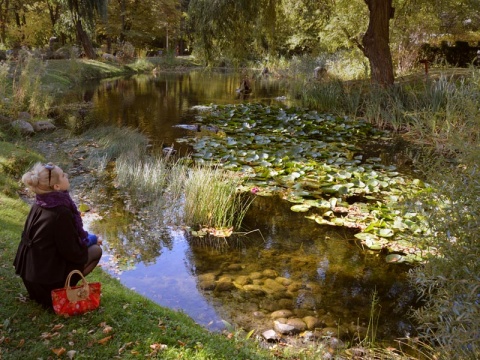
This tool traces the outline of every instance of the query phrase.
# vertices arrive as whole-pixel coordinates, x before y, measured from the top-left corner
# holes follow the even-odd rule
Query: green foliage
[[[0,192],[9,196],[14,196],[19,189],[19,181],[24,172],[25,172],[35,163],[43,158],[18,145],[13,144],[9,142],[0,141]]]
[[[449,74],[445,71],[432,73],[426,81],[415,80],[412,82],[407,79],[387,88],[368,86],[362,82],[340,82],[330,78],[319,82],[311,79],[290,86],[291,98],[301,98],[306,106],[324,111],[332,111],[358,117],[364,117],[377,127],[391,129],[397,132],[409,132],[405,136],[413,142],[430,145],[445,153],[452,153],[456,151],[455,146],[459,138],[474,145],[480,136],[479,129],[480,110],[477,104],[480,97],[480,70],[471,68],[458,74]]]
[[[464,359],[477,359],[480,355],[480,277],[480,263],[478,259],[480,255],[480,244],[478,232],[480,225],[480,213],[478,203],[480,196],[480,170],[478,166],[479,149],[463,147],[463,151],[460,155],[461,163],[456,165],[449,164],[442,159],[423,164],[426,174],[436,185],[439,192],[415,199],[415,203],[423,208],[432,208],[428,213],[428,220],[432,229],[432,236],[425,239],[430,245],[438,248],[439,256],[431,258],[424,266],[416,268],[410,274],[412,284],[417,288],[424,302],[422,307],[412,313],[419,326],[421,337],[424,341],[434,345],[440,351],[439,359],[459,358]],[[444,206],[438,206],[440,198]],[[437,173],[443,173],[440,178]],[[438,204],[433,209],[433,204]]]
[[[21,52],[18,61],[13,70],[13,78],[10,85],[10,81],[6,80],[7,84],[1,86],[7,90],[5,94],[8,101],[3,100],[5,113],[15,116],[22,111],[27,111],[33,116],[41,116],[46,114],[53,100],[48,93],[42,91],[42,79],[45,74],[45,63],[39,59],[34,58],[28,52]],[[8,73],[8,68],[3,68],[3,73]]]

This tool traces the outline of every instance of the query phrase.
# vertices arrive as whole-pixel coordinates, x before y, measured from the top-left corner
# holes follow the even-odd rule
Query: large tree
[[[361,49],[369,61],[372,81],[383,86],[394,84],[394,78],[392,57],[390,47],[390,21],[394,16],[394,9],[392,5],[392,0],[364,0],[368,7],[369,11],[369,23],[368,28],[362,40]]]
[[[93,47],[89,32],[93,32],[95,21],[95,15],[98,14],[102,16],[106,16],[107,10],[107,0],[60,0],[60,2],[67,3],[69,10],[72,24],[76,32],[77,40],[82,45],[86,58],[93,59],[97,57]]]

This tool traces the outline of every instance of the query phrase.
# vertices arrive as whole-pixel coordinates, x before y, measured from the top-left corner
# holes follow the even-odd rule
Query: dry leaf
[[[120,354],[123,353],[127,347],[129,347],[133,345],[133,342],[129,342],[125,344],[118,350],[119,355]]]
[[[167,349],[168,346],[166,344],[162,344],[154,343],[156,344],[152,344],[151,343],[150,348],[156,351],[161,350]]]
[[[106,326],[106,322],[103,322],[99,324],[99,327],[105,327]]]
[[[186,343],[183,342],[179,340],[176,341],[182,346],[186,346]]]
[[[97,343],[102,344],[102,345],[106,343],[110,340],[111,340],[112,336],[108,336],[104,338],[97,341]]]
[[[59,356],[63,355],[66,351],[66,349],[62,347],[63,348],[53,349],[52,348],[52,352],[53,352],[58,356]]]
[[[18,342],[20,343],[16,346],[19,348],[23,346],[25,342],[25,341],[26,340],[22,339]]]
[[[107,326],[104,327],[103,332],[105,334],[106,334],[110,333],[113,329],[112,327],[107,325]]]
[[[69,359],[73,359],[76,354],[76,351],[75,350],[71,350],[67,352],[67,355]]]
[[[57,332],[53,333],[49,333],[45,332],[41,334],[40,338],[43,340],[51,339],[51,338],[60,336],[61,335]]]
[[[61,329],[65,326],[62,324],[56,324],[52,329],[52,331],[56,331]]]

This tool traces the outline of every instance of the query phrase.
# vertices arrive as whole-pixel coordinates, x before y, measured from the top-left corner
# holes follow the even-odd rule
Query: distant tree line
[[[395,74],[409,71],[422,55],[422,44],[429,43],[435,48],[442,40],[476,42],[480,41],[480,1],[474,0],[242,0],[72,0],[0,0],[0,49],[5,50],[25,46],[31,48],[46,47],[51,36],[57,38],[60,45],[78,45],[87,58],[96,58],[99,47],[104,52],[113,53],[118,46],[127,42],[135,49],[157,53],[160,49],[181,54],[187,49],[209,64],[224,60],[239,65],[249,62],[264,62],[269,60],[308,54],[313,56],[340,51],[347,56],[367,59],[372,80],[382,85],[393,84]]]

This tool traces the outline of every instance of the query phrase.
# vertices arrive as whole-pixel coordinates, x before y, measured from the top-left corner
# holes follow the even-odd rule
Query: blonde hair
[[[32,191],[37,194],[43,194],[48,193],[54,191],[53,186],[59,182],[59,172],[58,174],[60,168],[52,163],[44,164],[37,162],[33,167],[33,168],[22,176],[22,182]],[[50,170],[46,167],[54,167]]]

